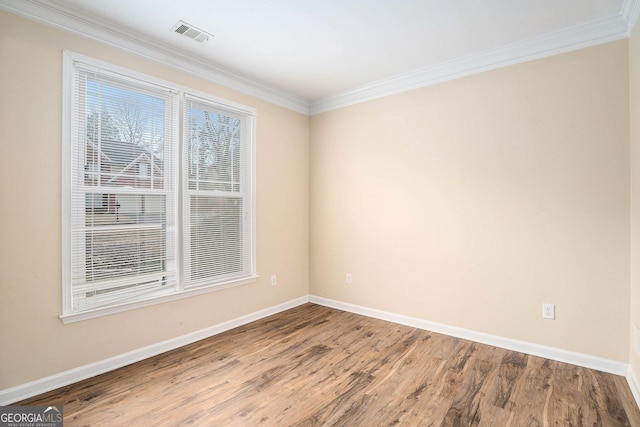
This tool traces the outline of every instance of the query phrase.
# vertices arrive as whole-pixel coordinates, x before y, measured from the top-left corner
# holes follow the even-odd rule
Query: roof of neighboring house
[[[114,182],[130,173],[131,168],[142,159],[146,159],[151,165],[151,158],[145,151],[137,158],[131,162],[119,172],[111,178],[108,182]],[[161,164],[160,160],[156,159],[152,164],[153,166],[154,176],[156,172],[161,175],[162,171],[160,168]]]
[[[150,159],[152,157],[150,152],[135,144],[130,142],[104,139],[101,139],[100,150],[111,162],[119,164],[128,165],[136,161],[143,155]],[[154,163],[162,163],[161,159],[154,155],[153,158]],[[93,147],[97,149],[97,144],[89,141]]]

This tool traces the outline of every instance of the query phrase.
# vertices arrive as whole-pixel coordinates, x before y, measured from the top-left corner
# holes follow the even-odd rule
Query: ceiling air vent
[[[176,33],[181,34],[194,40],[198,42],[202,43],[208,40],[212,35],[201,30],[183,21],[180,21],[170,29]]]

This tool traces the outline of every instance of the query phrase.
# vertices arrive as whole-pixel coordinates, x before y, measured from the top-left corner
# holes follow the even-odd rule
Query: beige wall
[[[104,359],[194,331],[308,294],[309,144],[309,118],[187,74],[0,11],[0,173],[0,344],[0,390]],[[62,49],[67,49],[257,108],[257,255],[259,280],[255,283],[208,294],[91,320],[65,325],[58,319],[61,308],[61,80]],[[269,274],[278,274],[278,286],[272,287],[269,283]]]
[[[630,342],[633,343],[633,325],[640,327],[640,25],[636,24],[629,43],[630,81],[630,116],[631,164],[631,257],[630,316]],[[630,345],[630,351],[629,360],[637,378],[640,378],[640,356],[634,349],[633,345]]]
[[[629,357],[629,159],[628,46],[625,40],[459,79],[314,116],[311,121],[311,294],[487,333],[627,362]],[[556,303],[556,321],[541,319],[541,303]],[[353,284],[344,284],[346,272],[353,273]]]

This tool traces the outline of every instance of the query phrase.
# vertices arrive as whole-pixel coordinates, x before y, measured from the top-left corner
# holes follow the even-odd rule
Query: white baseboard
[[[640,409],[640,381],[636,375],[632,367],[630,365],[626,377],[628,383],[637,405]]]
[[[420,319],[320,297],[308,295],[234,319],[210,327],[113,357],[0,391],[0,405],[6,405],[89,378],[192,343],[309,302],[353,313],[477,342],[576,365],[626,377],[636,401],[640,407],[640,382],[630,366],[621,362],[589,355],[497,336]]]
[[[7,389],[0,390],[0,405],[6,405],[98,375],[192,343],[249,323],[309,302],[308,295],[286,302],[197,331],[135,350],[104,360],[76,368]]]
[[[361,306],[311,295],[308,300],[313,303],[349,312],[434,332],[485,344],[571,364],[623,376],[627,375],[630,366],[626,363],[594,356],[512,339],[447,325]]]

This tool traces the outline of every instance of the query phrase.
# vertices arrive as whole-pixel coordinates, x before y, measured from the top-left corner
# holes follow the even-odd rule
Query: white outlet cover
[[[640,328],[635,323],[633,326],[633,338],[634,348],[637,355],[640,356]]]
[[[555,319],[555,308],[554,304],[543,304],[543,311],[542,315],[544,319],[548,319],[553,320]]]

